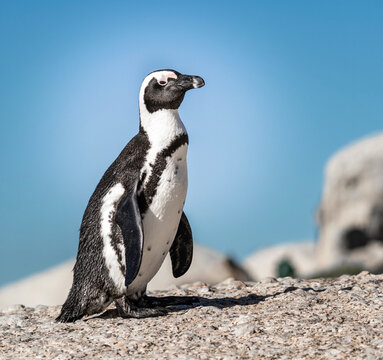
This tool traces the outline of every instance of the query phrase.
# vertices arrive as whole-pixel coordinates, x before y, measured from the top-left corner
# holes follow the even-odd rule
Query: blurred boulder
[[[283,244],[263,249],[254,253],[244,260],[243,265],[244,269],[255,279],[259,280],[269,277],[283,277],[287,276],[298,277],[305,277],[316,271],[315,264],[315,244],[312,242],[305,242],[303,243],[297,243]]]
[[[216,284],[230,277],[239,280],[246,281],[252,279],[244,269],[231,258],[217,251],[198,245],[194,247],[193,260],[191,266],[186,274],[176,279],[172,275],[172,269],[169,254],[165,259],[164,263],[156,275],[148,285],[148,290],[162,290],[174,285],[178,285],[200,281],[210,284]]]
[[[22,304],[27,306],[46,305],[53,305],[62,304],[65,300],[72,283],[72,271],[74,264],[74,259],[53,268],[31,276],[6,286],[0,289],[0,309],[13,304]],[[197,245],[194,248],[193,262],[188,272],[183,276],[177,279],[172,276],[171,265],[169,255],[167,256],[163,265],[152,281],[148,285],[148,290],[152,290],[165,289],[173,285],[178,285],[191,282],[201,281],[210,284],[214,284],[222,281],[230,277],[241,280],[248,280],[250,279],[246,272],[230,258],[216,251]]]
[[[28,306],[35,306],[40,304],[45,305],[53,305],[62,304],[65,300],[72,283],[72,271],[74,264],[74,260],[70,260],[60,265],[25,278],[21,280],[5,286],[0,289],[0,309],[13,304],[22,304]]]
[[[341,150],[330,159],[325,169],[325,181],[322,199],[318,213],[319,237],[317,248],[317,264],[319,269],[327,269],[348,264],[375,272],[381,271],[383,263],[383,133],[359,141]]]

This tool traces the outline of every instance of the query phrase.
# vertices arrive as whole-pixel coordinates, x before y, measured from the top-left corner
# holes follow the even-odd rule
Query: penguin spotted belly
[[[127,288],[127,295],[131,295],[145,289],[147,284],[159,270],[174,240],[182,213],[187,191],[187,166],[186,161],[187,145],[185,144],[175,151],[171,157],[167,158],[167,164],[160,178],[156,194],[146,212],[142,215],[143,220],[144,245],[141,265],[138,273],[135,279]]]

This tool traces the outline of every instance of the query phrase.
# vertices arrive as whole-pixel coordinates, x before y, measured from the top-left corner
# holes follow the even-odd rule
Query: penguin
[[[193,241],[191,227],[183,210],[188,186],[187,165],[188,134],[178,112],[187,90],[203,87],[205,83],[201,77],[182,74],[174,70],[156,70],[146,76],[142,83],[139,94],[139,107],[140,123],[138,135],[134,136],[106,171],[91,196],[83,216],[80,231],[78,251],[73,273],[73,283],[67,298],[56,320],[60,322],[72,322],[87,316],[100,313],[114,301],[119,315],[124,317],[141,318],[167,314],[166,306],[181,302],[173,297],[154,298],[146,295],[146,286],[160,268],[167,254],[170,253],[173,275],[177,277],[182,276],[190,267],[193,251]]]

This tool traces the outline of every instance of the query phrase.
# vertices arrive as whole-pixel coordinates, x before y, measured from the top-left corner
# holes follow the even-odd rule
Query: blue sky
[[[2,1],[0,15],[0,147],[1,242],[0,263],[0,285],[54,265],[76,255],[80,221],[90,195],[105,170],[138,129],[138,92],[140,83],[147,73],[159,68],[173,68],[183,73],[200,75],[205,79],[206,87],[187,94],[179,112],[189,132],[189,188],[186,210],[194,231],[195,240],[241,259],[253,251],[277,243],[312,239],[316,237],[315,210],[320,200],[324,165],[332,153],[355,139],[381,130],[383,109],[383,4],[378,1],[248,1],[138,2],[116,1]]]

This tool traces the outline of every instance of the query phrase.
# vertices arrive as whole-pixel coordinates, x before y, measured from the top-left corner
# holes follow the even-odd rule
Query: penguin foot
[[[168,314],[169,310],[165,308],[161,307],[156,307],[152,308],[148,307],[144,307],[138,306],[134,301],[130,301],[126,298],[118,298],[120,299],[115,299],[115,303],[119,316],[126,318],[134,318],[138,319],[152,317],[164,316]]]
[[[145,295],[140,299],[141,304],[142,302],[147,307],[160,307],[158,306],[164,307],[169,306],[186,305],[190,305],[201,302],[199,298],[194,296],[175,296],[157,297],[153,297]]]

